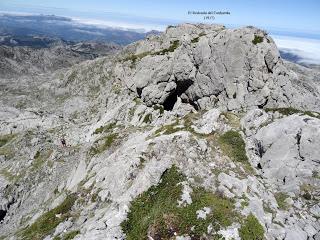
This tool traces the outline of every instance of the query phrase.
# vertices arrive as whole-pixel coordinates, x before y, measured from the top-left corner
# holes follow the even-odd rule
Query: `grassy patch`
[[[5,157],[10,158],[14,157],[15,153],[12,144],[8,144],[14,139],[15,135],[13,134],[6,134],[8,135],[4,135],[0,136],[0,155],[7,156]]]
[[[164,125],[160,127],[160,128],[155,131],[155,135],[158,136],[162,134],[167,135],[172,134],[179,131],[183,130],[184,127],[183,126],[179,126],[179,121],[177,120],[173,123],[168,125]]]
[[[192,203],[184,207],[179,207],[177,201],[181,199],[182,187],[180,183],[186,179],[174,166],[164,173],[158,185],[152,187],[147,191],[138,196],[131,204],[130,211],[125,221],[120,224],[128,240],[135,239],[146,239],[148,234],[155,239],[169,239],[174,236],[174,231],[179,235],[187,234],[196,239],[207,233],[207,227],[212,223],[216,231],[221,227],[230,226],[237,216],[236,212],[234,212],[234,202],[207,191],[200,187],[194,188],[191,194]],[[212,209],[205,219],[198,219],[196,212],[205,207]]]
[[[241,205],[242,209],[244,209],[244,208],[249,206],[249,200],[244,194],[243,196],[243,200],[242,198]]]
[[[159,110],[161,116],[164,112],[164,107],[161,105],[155,105],[153,106],[154,110]]]
[[[238,129],[236,128],[240,128],[240,119],[236,114],[229,112],[225,112],[220,115],[223,115],[226,119],[228,124],[232,127]]]
[[[46,150],[42,151],[37,151],[34,157],[34,159],[31,165],[31,170],[34,171],[39,169],[46,161],[51,155],[52,154],[53,150]]]
[[[123,59],[122,60],[123,62],[130,61],[131,61],[131,68],[135,66],[136,62],[149,55],[153,55],[151,56],[158,55],[165,55],[166,53],[173,52],[180,44],[179,40],[174,40],[176,41],[172,41],[170,46],[168,47],[170,48],[163,49],[159,51],[153,52],[153,53],[149,51],[138,54],[131,54]]]
[[[241,133],[231,130],[225,133],[219,137],[218,141],[219,141],[222,151],[229,157],[235,161],[244,163],[248,163],[248,158],[246,154],[245,147],[245,143],[240,134]]]
[[[255,45],[259,43],[262,43],[264,38],[262,36],[254,35],[254,39],[252,41],[253,44]]]
[[[0,147],[4,146],[5,145],[12,140],[15,136],[16,135],[10,134],[6,134],[8,135],[4,135],[0,136]]]
[[[66,198],[60,205],[53,209],[47,212],[37,219],[34,223],[23,230],[21,234],[22,238],[26,240],[38,240],[42,239],[53,231],[60,223],[64,221],[71,216],[70,212],[73,205],[76,200],[76,196],[74,195],[70,195],[66,197]]]
[[[65,234],[63,238],[63,240],[70,240],[74,239],[74,237],[78,235],[79,233],[80,235],[80,231],[78,230],[73,230],[75,231],[71,231]]]
[[[126,61],[131,61],[131,67],[133,67],[136,63],[136,62],[140,60],[148,55],[152,54],[148,51],[146,52],[145,52],[138,54],[132,54],[123,59],[124,63]]]
[[[277,112],[281,113],[281,114],[286,116],[294,114],[300,114],[307,115],[311,117],[319,118],[320,120],[320,114],[316,112],[308,111],[304,111],[300,110],[290,107],[288,108],[269,108],[265,109],[267,113],[268,112]]]
[[[286,193],[280,192],[276,193],[274,195],[276,199],[277,203],[279,207],[279,209],[286,210],[287,210],[289,206],[288,205],[285,201],[289,196]]]
[[[114,142],[117,139],[118,135],[117,133],[112,133],[114,134],[110,134],[103,139],[100,139],[99,142],[102,141],[103,143],[96,146],[91,147],[90,152],[91,155],[96,155],[101,153],[108,149]]]
[[[312,177],[315,178],[320,179],[320,175],[318,171],[314,170],[312,173]]]
[[[209,134],[204,134],[198,133],[192,128],[193,122],[196,118],[196,115],[192,114],[189,114],[184,117],[185,118],[179,119],[177,119],[174,123],[167,125],[165,125],[161,126],[157,131],[156,129],[155,135],[158,136],[163,134],[167,135],[172,134],[179,131],[187,131],[193,134],[194,135],[201,137],[207,137],[208,135]]]
[[[170,47],[165,49],[163,49],[159,51],[153,53],[152,55],[165,55],[166,53],[173,52],[178,48],[180,44],[179,40],[174,40],[176,41],[172,41]]]
[[[262,226],[259,222],[257,218],[252,214],[250,214],[244,221],[244,222],[239,230],[239,233],[241,240],[263,240],[264,238],[264,230]]]
[[[0,171],[0,175],[4,176],[7,180],[11,182],[15,182],[19,177],[16,175],[11,173],[9,170],[5,169],[1,169]]]
[[[148,123],[147,124],[152,122],[152,115],[153,114],[149,113],[147,114],[146,114],[143,120],[144,123]]]
[[[116,123],[114,122],[112,123],[110,123],[105,126],[102,126],[96,129],[93,134],[98,134],[112,130],[116,125]]]
[[[196,37],[192,39],[191,42],[192,43],[197,43],[199,41],[199,37]]]
[[[199,34],[198,37],[193,38],[191,41],[191,43],[197,43],[199,40],[199,38],[206,35],[204,32],[203,32]]]
[[[275,211],[271,209],[271,208],[269,204],[265,202],[263,202],[263,206],[264,212],[269,213],[271,213],[273,216],[275,213]]]

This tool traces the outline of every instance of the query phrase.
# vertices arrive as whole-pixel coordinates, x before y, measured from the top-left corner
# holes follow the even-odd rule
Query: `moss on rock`
[[[264,238],[264,230],[262,226],[259,222],[257,218],[252,214],[250,214],[244,221],[244,222],[239,230],[239,233],[241,240],[263,240]]]
[[[182,187],[181,182],[186,180],[185,176],[180,173],[174,165],[173,167],[165,171],[158,185],[152,187],[147,191],[139,195],[131,204],[130,211],[125,221],[121,223],[121,227],[126,235],[126,239],[146,239],[148,234],[155,239],[170,239],[174,234],[183,235],[187,234],[193,238],[197,239],[203,235],[207,235],[207,228],[211,223],[215,230],[231,225],[234,220],[237,219],[237,214],[234,210],[234,203],[231,199],[226,199],[216,194],[207,191],[200,187],[194,187],[191,195],[192,203],[185,206],[178,206],[178,200],[180,200],[182,192]],[[211,209],[204,219],[198,218],[197,211],[205,207]]]

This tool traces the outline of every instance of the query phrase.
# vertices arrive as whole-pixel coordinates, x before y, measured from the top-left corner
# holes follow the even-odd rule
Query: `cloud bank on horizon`
[[[303,38],[293,37],[289,36],[271,35],[280,51],[281,51],[286,54],[290,54],[291,56],[296,58],[296,62],[302,64],[320,64],[320,40],[315,39]]]

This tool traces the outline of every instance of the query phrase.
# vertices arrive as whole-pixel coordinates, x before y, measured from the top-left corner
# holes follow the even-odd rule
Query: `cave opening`
[[[0,221],[1,223],[4,219],[7,213],[8,212],[4,210],[0,210]]]
[[[193,81],[190,79],[182,81],[180,81],[176,82],[177,86],[175,90],[169,95],[165,101],[164,100],[163,106],[165,110],[170,111],[172,110],[179,97],[193,84]],[[194,105],[191,103],[190,103],[190,104]]]

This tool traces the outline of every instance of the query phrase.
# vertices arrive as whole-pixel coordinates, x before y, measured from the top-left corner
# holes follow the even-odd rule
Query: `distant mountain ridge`
[[[91,41],[110,42],[122,45],[125,45],[145,38],[150,32],[140,32],[133,30],[127,30],[109,27],[99,27],[92,25],[79,23],[74,21],[70,18],[51,15],[28,15],[24,16],[4,14],[0,15],[0,44],[13,45],[15,40],[19,44],[27,44],[25,46],[30,46],[30,40],[34,40],[43,38],[58,38],[67,41],[73,41],[77,42],[84,41]],[[160,33],[156,31],[152,31],[153,34]]]

